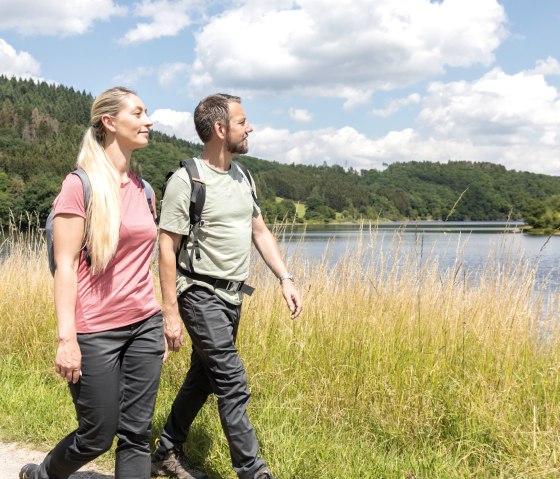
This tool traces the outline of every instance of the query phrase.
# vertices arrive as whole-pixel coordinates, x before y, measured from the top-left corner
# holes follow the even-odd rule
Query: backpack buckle
[[[239,291],[243,285],[245,283],[241,281],[228,281],[224,287],[224,289],[231,291]]]

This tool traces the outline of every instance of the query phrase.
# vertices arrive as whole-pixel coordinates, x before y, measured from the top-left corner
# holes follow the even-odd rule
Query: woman
[[[65,479],[82,466],[108,450],[117,435],[115,479],[141,479],[150,477],[150,459],[149,436],[164,353],[163,320],[154,293],[150,264],[157,232],[141,181],[130,169],[132,151],[147,146],[152,123],[140,98],[127,88],[117,87],[104,92],[94,101],[91,112],[91,125],[85,133],[76,166],[86,172],[91,185],[88,206],[84,205],[83,187],[80,178],[72,173],[67,176],[54,203],[54,257],[57,264],[54,279],[54,297],[58,335],[58,346],[55,363],[56,372],[68,381],[78,416],[78,428],[62,440],[46,457],[40,465],[28,464],[21,469],[19,479]]]

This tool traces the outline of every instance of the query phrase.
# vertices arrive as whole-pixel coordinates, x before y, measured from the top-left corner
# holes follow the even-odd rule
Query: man
[[[207,477],[204,473],[194,470],[181,452],[192,423],[210,393],[216,394],[222,427],[227,438],[233,467],[240,479],[274,479],[265,463],[258,455],[258,444],[255,432],[246,412],[250,395],[243,365],[235,346],[244,291],[250,293],[252,289],[243,283],[247,279],[251,241],[267,265],[280,281],[284,298],[293,319],[300,315],[302,308],[301,298],[281,257],[277,242],[265,224],[252,194],[254,183],[232,160],[236,155],[248,153],[248,136],[253,130],[246,117],[240,98],[223,94],[215,94],[203,99],[195,109],[194,118],[196,130],[204,145],[202,158],[197,160],[206,184],[206,194],[197,249],[190,240],[185,246],[181,239],[190,232],[189,211],[191,184],[186,168],[180,168],[169,180],[163,200],[160,221],[159,261],[166,337],[170,351],[178,351],[184,340],[181,318],[192,341],[191,365],[185,380],[177,395],[153,456],[153,472],[181,479],[199,479]]]

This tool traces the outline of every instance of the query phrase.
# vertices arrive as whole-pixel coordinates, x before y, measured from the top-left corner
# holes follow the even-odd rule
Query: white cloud
[[[458,160],[499,163],[510,169],[560,175],[560,91],[546,82],[540,68],[544,62],[537,62],[537,68],[511,75],[495,68],[474,82],[432,83],[423,99],[423,108],[417,119],[417,127],[390,132],[378,138],[368,138],[352,128],[346,128],[296,132],[256,126],[251,141],[251,154],[267,159],[288,163],[322,164],[324,160],[330,165],[352,166],[357,169],[381,168],[382,163],[417,161],[440,161]],[[408,97],[414,103],[418,98]]]
[[[184,112],[167,109],[158,109],[150,115],[151,119],[154,123],[153,129],[167,134],[171,136],[175,135],[178,138],[184,139],[196,143],[200,143],[200,139],[199,139],[195,129],[192,114],[188,112]]]
[[[39,63],[27,52],[18,52],[9,44],[4,40],[0,38],[0,74],[9,77],[13,77],[39,79],[40,70],[41,68]]]
[[[176,81],[186,77],[189,71],[189,67],[187,64],[179,62],[169,64],[165,64],[160,67],[158,71],[158,81],[161,86],[165,87],[169,87],[173,85]]]
[[[47,1],[25,0],[0,0],[0,29],[13,30],[25,35],[55,35],[64,36],[82,34],[88,30],[96,20],[106,20],[115,15],[120,15],[126,13],[126,8],[120,7],[113,3],[113,0],[67,0]]]
[[[414,93],[404,98],[391,101],[387,107],[383,109],[377,109],[373,110],[374,114],[383,118],[387,118],[397,112],[402,108],[412,104],[418,104],[421,100],[420,94]]]
[[[177,63],[163,64],[157,67],[147,66],[139,66],[130,70],[125,71],[113,77],[114,82],[125,86],[134,87],[142,79],[148,77],[152,77],[156,78],[159,85],[167,90],[174,87],[176,83],[180,83],[179,89],[183,89],[189,70],[189,65],[180,62]]]
[[[249,136],[250,154],[265,159],[284,163],[337,165],[359,169],[381,169],[384,163],[416,161],[469,161],[498,163],[510,169],[560,175],[560,92],[548,83],[539,66],[553,62],[537,62],[536,68],[510,75],[495,67],[476,81],[438,82],[432,82],[423,98],[413,95],[395,102],[400,105],[422,102],[422,109],[416,120],[416,125],[375,138],[370,138],[351,127],[298,131],[273,128],[267,125],[254,124],[254,132]],[[190,113],[170,112],[163,123],[179,137],[198,142]]]
[[[330,128],[315,130],[293,132],[283,129],[275,129],[270,127],[254,125],[255,132],[249,137],[250,149],[250,154],[258,157],[283,163],[310,164],[315,164],[319,165],[325,162],[329,165],[337,164],[344,167],[365,168],[381,168],[385,158],[378,142],[369,138],[350,127],[345,127],[338,129]]]
[[[447,66],[466,67],[476,64],[490,64],[494,58],[493,53],[506,35],[504,27],[506,19],[504,8],[495,0],[444,0],[438,3],[427,0],[342,0],[330,2],[327,9],[323,0],[267,1],[247,0],[239,6],[212,18],[196,35],[197,46],[191,88],[208,91],[209,83],[216,89],[234,89],[239,92],[254,91],[270,92],[291,91],[346,99],[346,109],[368,101],[374,91],[407,86],[442,73]]]
[[[505,74],[501,69],[495,68],[478,80],[472,83],[464,81],[445,84],[436,82],[430,86],[425,101],[425,106],[419,117],[423,127],[430,130],[438,138],[448,138],[475,139],[478,144],[492,144],[506,147],[521,143],[533,143],[547,132],[557,133],[560,127],[560,97],[556,88],[548,84],[543,75],[530,72],[523,72],[512,75]]]
[[[509,75],[496,68],[474,82],[435,83],[430,86],[424,108],[418,118],[422,135],[433,137],[438,143],[440,151],[452,144],[449,156],[458,159],[496,162],[518,170],[528,170],[560,175],[560,100],[559,90],[547,83],[542,73],[536,73],[543,63],[539,62],[536,69]],[[462,151],[453,145],[463,145]]]
[[[299,123],[308,123],[312,121],[313,117],[312,113],[307,110],[303,109],[290,108],[289,111],[289,115],[292,120]]]
[[[529,73],[537,74],[541,74],[545,76],[550,75],[556,75],[556,76],[560,75],[560,64],[556,58],[549,57],[545,60],[538,60],[535,69],[530,71]]]
[[[113,81],[118,84],[131,87],[135,86],[141,78],[152,76],[157,74],[157,69],[150,67],[139,66],[131,70],[126,71],[120,74],[113,77]]]
[[[192,23],[189,11],[193,9],[192,2],[188,1],[177,1],[159,0],[155,1],[145,0],[140,4],[137,5],[133,12],[137,16],[152,19],[149,23],[138,23],[135,28],[127,32],[119,42],[127,44],[143,42],[167,36],[176,36],[179,32]]]

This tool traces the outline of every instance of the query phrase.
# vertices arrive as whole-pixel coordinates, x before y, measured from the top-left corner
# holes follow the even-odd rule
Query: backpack
[[[199,239],[199,235],[200,227],[204,225],[204,221],[202,218],[202,211],[204,206],[206,194],[206,185],[199,158],[190,158],[180,161],[179,168],[185,168],[188,174],[191,184],[191,195],[189,209],[189,217],[190,223],[189,234],[182,237],[180,246],[177,252],[177,261],[180,252],[186,245],[190,236],[192,236],[192,241],[196,259],[200,260]],[[244,180],[250,188],[253,199],[256,204],[259,204],[256,193],[250,180],[251,176],[249,170],[239,162],[231,161],[232,168],[237,167],[241,173]],[[167,185],[171,177],[177,170],[172,170],[167,173],[162,188],[162,199],[163,199]]]
[[[54,209],[51,209],[46,221],[45,232],[47,247],[47,253],[50,271],[53,277],[56,269],[56,265],[54,257]],[[89,200],[91,187],[89,179],[86,172],[82,168],[78,168],[71,173],[78,176],[82,182],[84,199],[84,205],[87,210]],[[138,177],[141,181],[143,189],[145,193],[150,211],[155,220],[156,216],[152,205],[153,190],[150,184],[139,176]],[[82,248],[88,268],[91,265],[91,258],[85,244]]]

